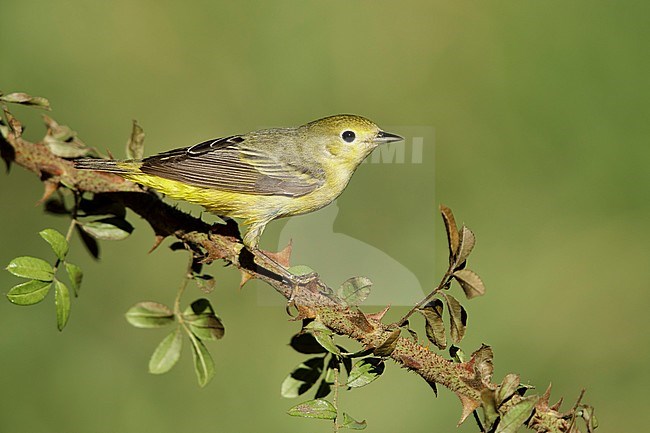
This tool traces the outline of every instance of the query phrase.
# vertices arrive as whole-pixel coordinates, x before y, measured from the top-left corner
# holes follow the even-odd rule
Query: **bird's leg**
[[[286,310],[289,315],[292,315],[291,311],[291,307],[295,306],[295,301],[296,297],[300,291],[300,288],[306,285],[315,278],[317,278],[317,274],[313,273],[302,275],[296,275],[291,273],[286,268],[271,257],[270,257],[263,251],[259,249],[252,250],[257,257],[262,259],[267,265],[273,273],[277,273],[282,279],[285,284],[290,288],[291,292],[290,292],[286,306]]]
[[[251,252],[256,253],[256,256],[262,258],[266,265],[271,265],[269,270],[271,270],[275,272],[284,279],[292,283],[292,274],[283,266],[263,252],[258,246],[258,243],[268,221],[258,222],[252,223],[249,229],[243,237],[243,243]]]
[[[271,271],[278,274],[291,289],[291,294],[288,303],[288,308],[292,306],[297,292],[297,288],[306,284],[314,278],[314,274],[300,275],[295,275],[290,272],[282,265],[258,248],[258,241],[268,221],[251,224],[250,228],[244,236],[243,242],[248,247],[251,252],[256,253],[255,255],[263,260],[265,265],[269,266]]]

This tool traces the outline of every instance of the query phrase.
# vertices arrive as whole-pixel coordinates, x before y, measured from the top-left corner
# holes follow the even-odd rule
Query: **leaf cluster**
[[[71,308],[69,287],[57,275],[57,271],[62,264],[65,269],[69,283],[73,290],[74,296],[78,296],[83,278],[83,273],[80,267],[68,261],[69,244],[67,238],[55,229],[48,228],[38,233],[48,243],[56,258],[55,264],[51,264],[42,259],[30,256],[24,256],[15,258],[7,265],[6,270],[18,277],[27,279],[27,281],[12,287],[7,294],[8,300],[17,305],[27,306],[40,303],[48,294],[54,285],[57,328],[61,331],[67,324]]]
[[[345,412],[339,413],[336,397],[333,402],[326,399],[332,392],[337,393],[339,388],[350,390],[368,385],[381,376],[386,368],[383,358],[372,355],[372,351],[365,351],[350,353],[333,341],[333,332],[319,322],[315,320],[307,322],[301,332],[293,336],[289,345],[299,353],[313,355],[295,367],[284,380],[281,387],[281,395],[286,398],[296,398],[315,388],[314,398],[291,407],[287,413],[292,416],[332,420],[338,427],[357,430],[365,429],[366,421],[357,421]],[[340,376],[344,370],[345,377]]]
[[[173,330],[158,344],[149,361],[149,372],[153,374],[162,374],[171,370],[179,360],[183,344],[183,333],[189,339],[194,362],[194,367],[198,382],[201,387],[205,386],[214,376],[214,360],[205,345],[206,341],[213,341],[223,338],[225,331],[222,321],[216,314],[208,299],[202,298],[196,300],[186,307],[182,312],[174,310],[163,304],[151,301],[139,302],[128,310],[126,314],[127,321],[136,328],[160,328],[175,325]]]
[[[472,299],[485,293],[485,287],[479,276],[473,271],[466,268],[468,259],[476,243],[475,236],[471,230],[464,225],[458,230],[452,211],[447,207],[443,205],[439,208],[446,228],[449,251],[449,267],[439,286],[426,298],[427,302],[422,304],[417,310],[425,318],[425,329],[428,340],[441,350],[446,349],[448,345],[443,317],[446,309],[449,319],[449,332],[452,343],[456,345],[460,343],[466,332],[468,316],[466,309],[453,295],[444,292],[452,287],[452,281],[456,281],[460,286],[468,300]]]

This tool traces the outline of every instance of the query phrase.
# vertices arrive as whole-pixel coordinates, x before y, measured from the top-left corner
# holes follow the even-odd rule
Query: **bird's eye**
[[[341,135],[341,136],[345,142],[350,143],[351,143],[355,140],[356,136],[354,132],[349,130],[345,130]]]

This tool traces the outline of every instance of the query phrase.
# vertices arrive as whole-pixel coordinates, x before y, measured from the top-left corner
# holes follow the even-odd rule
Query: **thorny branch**
[[[536,432],[579,432],[574,422],[580,405],[565,413],[559,412],[559,405],[549,406],[550,389],[542,396],[524,397],[516,392],[495,404],[495,397],[506,385],[492,383],[492,351],[487,345],[474,352],[467,362],[453,362],[431,351],[427,346],[401,336],[399,327],[381,322],[385,311],[373,314],[362,313],[358,308],[343,305],[332,295],[333,291],[315,273],[295,287],[279,276],[284,272],[278,266],[288,264],[288,253],[283,260],[269,260],[267,254],[277,257],[271,253],[251,252],[243,246],[237,224],[231,220],[224,224],[211,225],[165,203],[156,194],[113,174],[76,170],[71,161],[54,155],[42,142],[33,143],[21,138],[22,126],[5,108],[5,115],[8,125],[0,136],[0,148],[3,158],[35,173],[45,185],[45,198],[60,188],[69,188],[80,194],[102,195],[123,204],[148,222],[156,235],[156,245],[166,237],[174,237],[191,248],[205,252],[204,264],[222,260],[237,267],[243,274],[242,282],[255,278],[265,281],[287,300],[295,289],[293,301],[298,312],[298,318],[318,320],[337,334],[346,336],[375,351],[377,355],[389,357],[399,365],[416,373],[430,384],[441,384],[457,394],[462,404],[461,422],[479,407],[495,410],[502,418],[510,409],[534,397],[534,409],[524,424]],[[447,273],[440,286],[444,286],[450,277]],[[431,296],[417,305],[422,306]]]

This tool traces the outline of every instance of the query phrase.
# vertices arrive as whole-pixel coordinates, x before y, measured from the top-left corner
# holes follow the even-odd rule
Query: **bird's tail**
[[[114,173],[121,174],[132,172],[127,165],[120,161],[115,160],[101,159],[80,159],[74,161],[74,168],[82,170],[91,170]]]

